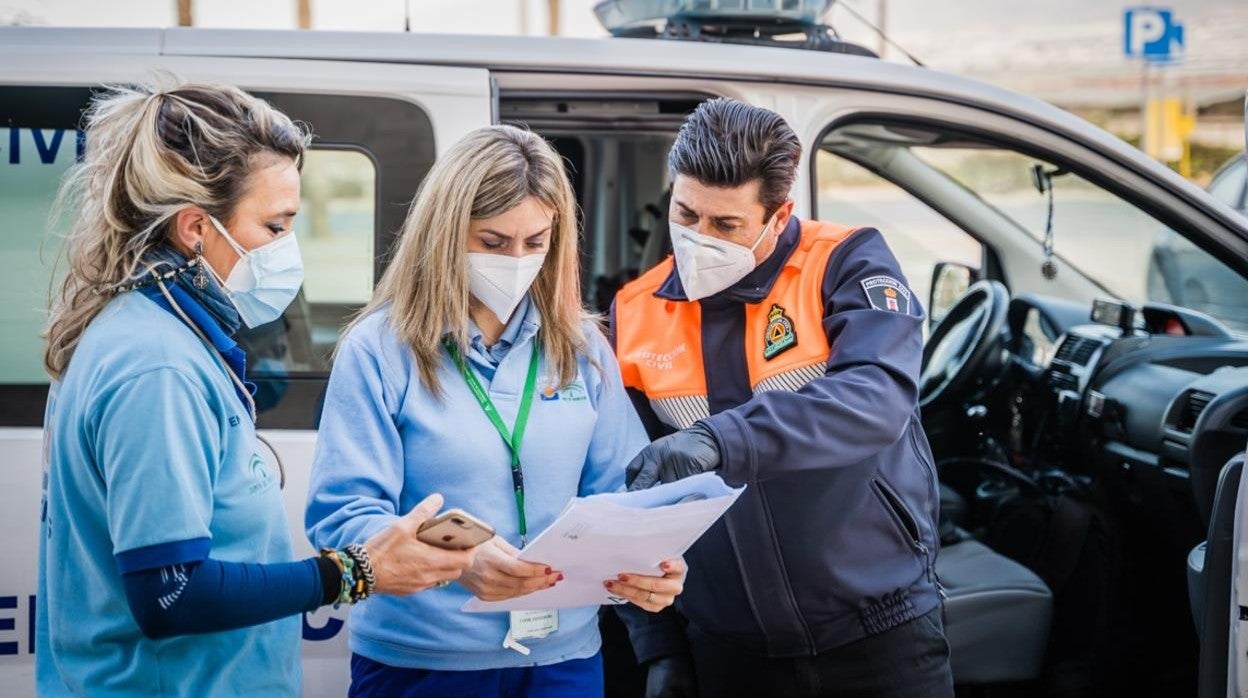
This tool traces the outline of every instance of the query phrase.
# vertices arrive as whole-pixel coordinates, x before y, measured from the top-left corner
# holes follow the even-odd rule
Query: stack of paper
[[[487,602],[473,598],[462,608],[466,611],[481,612],[546,609],[624,603],[623,599],[609,594],[602,584],[622,573],[661,575],[659,564],[663,561],[681,556],[736,500],[745,487],[731,489],[716,474],[704,473],[672,483],[634,492],[605,494],[573,499],[557,520],[520,552],[519,559],[548,565],[564,573],[565,579],[554,587],[505,601]]]

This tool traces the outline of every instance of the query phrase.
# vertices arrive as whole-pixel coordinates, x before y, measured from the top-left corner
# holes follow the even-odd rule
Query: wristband
[[[355,561],[345,552],[329,549],[322,549],[321,555],[334,561],[338,566],[341,572],[341,586],[337,599],[333,604],[333,608],[337,609],[343,604],[352,605],[362,598],[356,593],[357,581],[355,575]]]
[[[367,598],[375,592],[376,580],[369,553],[363,545],[357,544],[352,544],[345,547],[343,552],[355,562],[356,581],[355,585],[357,601]]]

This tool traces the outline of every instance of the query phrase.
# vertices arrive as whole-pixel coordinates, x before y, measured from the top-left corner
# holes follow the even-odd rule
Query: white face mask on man
[[[692,301],[713,295],[728,288],[742,279],[756,267],[754,253],[770,229],[770,221],[764,227],[750,248],[704,234],[669,220],[671,240],[679,276],[687,298]]]
[[[505,325],[536,278],[546,257],[546,253],[533,254],[517,257],[507,255],[475,252],[467,254],[469,278],[469,290],[471,295],[487,307]]]
[[[238,312],[246,327],[253,328],[277,320],[297,295],[303,281],[303,265],[295,234],[290,233],[249,251],[237,243],[217,218],[210,216],[211,223],[240,257],[225,280],[209,266],[210,270]]]

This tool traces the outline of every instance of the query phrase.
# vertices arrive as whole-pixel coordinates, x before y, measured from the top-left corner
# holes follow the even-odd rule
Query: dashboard
[[[1011,301],[1011,358],[1031,386],[1028,396],[1039,403],[1029,413],[1042,416],[1043,441],[1066,468],[1091,475],[1112,472],[1116,478],[1146,476],[1168,482],[1171,487],[1194,494],[1198,509],[1212,499],[1223,464],[1248,446],[1248,342],[1217,327],[1203,325],[1202,316],[1187,318],[1184,311],[1163,306],[1145,306],[1127,334],[1115,326],[1089,323],[1088,307],[1034,296],[1021,296]]]

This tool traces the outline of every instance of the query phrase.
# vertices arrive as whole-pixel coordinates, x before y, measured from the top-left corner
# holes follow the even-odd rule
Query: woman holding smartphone
[[[574,196],[558,154],[539,136],[510,126],[492,126],[471,133],[440,158],[424,182],[404,226],[398,248],[370,303],[343,339],[331,374],[315,455],[306,521],[309,536],[317,546],[337,547],[368,538],[429,492],[444,492],[448,506],[459,507],[494,526],[497,536],[479,547],[474,564],[453,584],[407,600],[379,599],[352,612],[352,696],[601,696],[603,685],[596,607],[526,612],[472,614],[459,610],[470,597],[499,601],[550,587],[562,581],[561,571],[515,558],[526,541],[551,524],[572,497],[622,489],[625,464],[649,442],[626,394],[611,349],[581,304]],[[611,592],[653,612],[669,606],[682,589],[685,567],[680,559],[663,562],[664,576],[623,575],[603,582]]]

